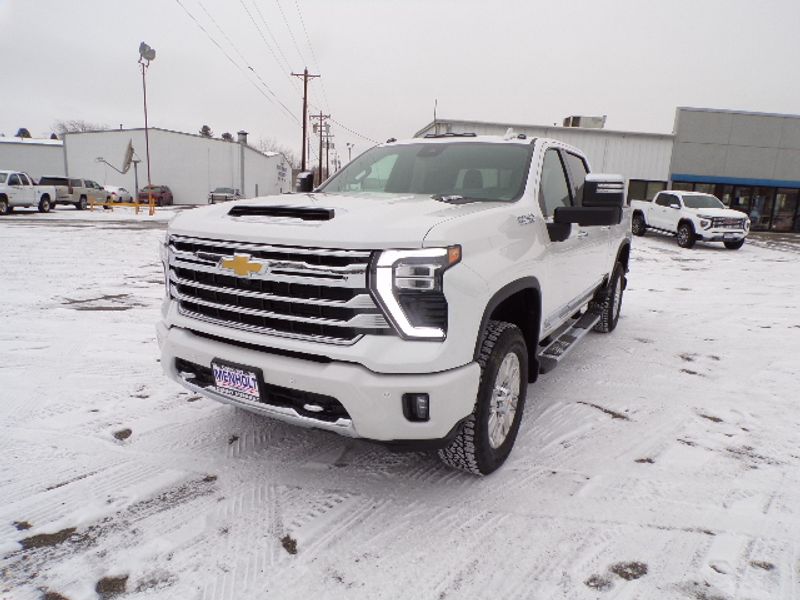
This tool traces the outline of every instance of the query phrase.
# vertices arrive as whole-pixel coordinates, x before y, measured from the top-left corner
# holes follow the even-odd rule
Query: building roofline
[[[149,127],[148,130],[153,131],[159,131],[193,137],[227,144],[240,145],[239,141],[227,141],[220,138],[208,137],[196,134],[158,127]],[[79,132],[68,132],[63,134],[65,138],[69,136],[104,133],[119,133],[145,131],[143,127],[138,128],[112,129],[95,130]],[[263,152],[247,144],[245,147],[263,156],[270,157],[279,156],[279,153],[271,152]]]
[[[424,132],[436,124],[445,123],[459,123],[467,125],[490,126],[496,126],[516,128],[536,128],[548,130],[552,130],[581,131],[602,134],[631,136],[648,137],[655,137],[665,139],[674,139],[674,133],[654,133],[596,128],[566,127],[555,125],[549,125],[527,124],[460,119],[447,119],[437,118],[415,133],[413,137],[418,137]]]
[[[27,145],[56,146],[55,147],[63,146],[63,140],[56,140],[40,138],[30,138],[8,137],[0,137],[0,143],[13,143]]]
[[[784,118],[791,118],[800,119],[800,115],[795,114],[777,113],[738,110],[734,109],[718,109],[714,108],[692,107],[681,106],[676,108],[676,115],[678,111],[697,112],[702,112],[745,115],[752,116],[760,116]]]

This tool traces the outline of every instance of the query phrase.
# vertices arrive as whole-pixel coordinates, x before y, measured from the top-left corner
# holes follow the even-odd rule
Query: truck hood
[[[170,222],[169,233],[209,238],[284,245],[350,249],[420,248],[428,232],[439,223],[504,206],[508,203],[484,201],[457,205],[434,200],[428,195],[406,195],[369,192],[365,193],[341,194],[309,193],[305,194],[288,194],[241,200],[194,209],[181,213]],[[250,214],[236,216],[229,214],[235,208],[246,213],[251,208],[287,208],[299,214],[304,210],[322,209],[321,220],[305,220],[296,216],[269,216]]]
[[[702,215],[712,217],[719,217],[740,219],[744,219],[748,218],[746,214],[740,211],[729,209],[712,208],[698,209],[686,208],[696,215]]]

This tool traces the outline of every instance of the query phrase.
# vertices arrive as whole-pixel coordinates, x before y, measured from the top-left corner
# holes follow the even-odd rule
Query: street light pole
[[[142,42],[139,48],[140,57],[138,62],[141,66],[143,91],[144,114],[145,130],[146,158],[148,189],[148,194],[149,216],[154,215],[155,211],[154,199],[152,194],[151,175],[151,169],[149,145],[149,133],[146,90],[146,70],[150,63],[155,57],[155,50],[148,46],[146,43]],[[138,193],[136,211],[138,214]]]

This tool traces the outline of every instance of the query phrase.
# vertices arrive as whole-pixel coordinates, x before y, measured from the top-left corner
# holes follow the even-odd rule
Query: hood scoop
[[[234,217],[257,216],[276,217],[300,219],[306,221],[327,221],[333,219],[335,215],[334,209],[330,208],[313,208],[282,206],[258,206],[238,205],[231,208],[227,215]]]

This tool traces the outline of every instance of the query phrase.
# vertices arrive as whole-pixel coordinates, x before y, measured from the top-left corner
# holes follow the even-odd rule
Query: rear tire
[[[477,475],[486,475],[494,471],[504,463],[512,449],[518,432],[524,408],[528,381],[528,350],[521,332],[516,325],[501,321],[489,321],[483,336],[478,361],[481,368],[481,376],[475,405],[471,414],[462,424],[457,435],[449,445],[438,452],[440,459],[448,466]]]
[[[728,241],[724,242],[725,247],[728,249],[732,250],[736,250],[740,248],[744,245],[745,241],[744,239],[740,239],[742,240],[734,241]]]
[[[637,212],[633,215],[632,222],[632,234],[636,236],[644,236],[646,232],[646,223],[643,214]]]
[[[5,215],[10,213],[11,211],[11,207],[10,207],[7,199],[5,198],[0,198],[0,215]]]
[[[696,238],[693,226],[687,222],[683,222],[678,225],[678,227],[676,236],[678,245],[682,248],[691,249],[695,244]]]
[[[38,207],[38,211],[42,213],[46,213],[50,212],[51,207],[50,200],[48,195],[44,195],[40,200]]]
[[[616,328],[619,318],[621,310],[622,299],[624,288],[624,268],[622,264],[618,262],[614,268],[610,281],[590,304],[588,309],[599,311],[601,316],[597,324],[594,326],[593,331],[604,333],[609,333]]]

